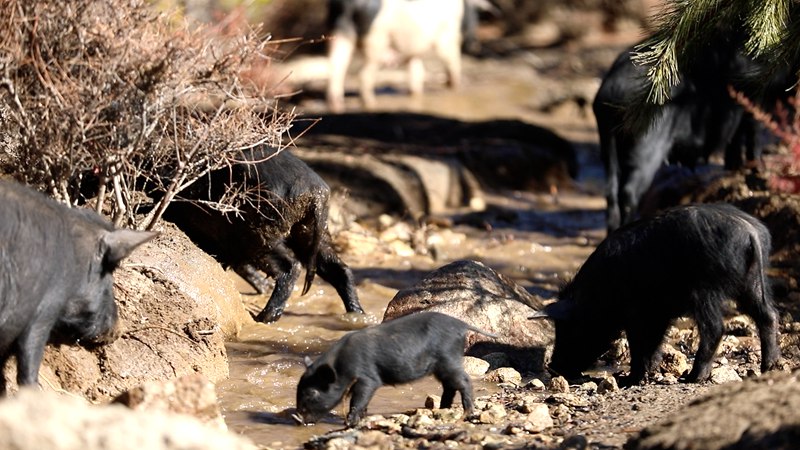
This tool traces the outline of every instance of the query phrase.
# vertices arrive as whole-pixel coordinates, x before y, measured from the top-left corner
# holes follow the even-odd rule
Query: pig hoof
[[[266,313],[263,311],[255,317],[255,321],[263,323],[272,323],[276,321],[281,317],[281,313]]]

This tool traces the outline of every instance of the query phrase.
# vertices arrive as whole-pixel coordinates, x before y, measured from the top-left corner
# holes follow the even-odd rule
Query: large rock
[[[482,330],[498,335],[497,340],[477,333],[469,333],[467,339],[468,354],[478,356],[497,351],[507,352],[514,367],[526,371],[541,371],[546,350],[551,347],[554,333],[552,322],[545,320],[528,320],[529,316],[542,308],[542,301],[508,278],[477,261],[462,260],[451,263],[432,272],[416,285],[399,291],[389,303],[383,318],[387,320],[424,310],[441,312],[458,318]]]
[[[772,374],[753,380],[720,386],[704,397],[696,401],[659,423],[646,428],[626,443],[625,450],[696,450],[795,449],[800,441],[800,371],[790,374],[784,373]]]
[[[257,448],[251,442],[237,435],[206,426],[192,417],[155,411],[132,411],[121,405],[100,406],[92,405],[81,399],[33,389],[23,389],[13,397],[0,401],[0,448],[7,450],[30,450],[37,449],[60,450],[203,450],[208,449],[249,450]]]

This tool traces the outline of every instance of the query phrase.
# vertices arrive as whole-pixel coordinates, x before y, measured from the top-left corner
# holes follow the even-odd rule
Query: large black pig
[[[260,270],[275,279],[275,286],[265,307],[255,318],[262,322],[273,322],[279,319],[300,273],[300,261],[306,270],[303,294],[307,292],[317,273],[334,287],[344,303],[346,311],[363,313],[355,288],[352,272],[341,260],[333,249],[327,227],[330,188],[319,176],[301,160],[286,150],[278,152],[272,148],[261,147],[243,152],[241,163],[211,173],[180,193],[182,201],[172,202],[164,218],[175,223],[204,250],[213,255],[223,264],[231,267],[254,287],[260,294],[267,291],[267,282]],[[204,207],[204,202],[218,202],[232,192],[249,192],[249,201],[242,204],[239,212],[227,214],[215,209]]]
[[[347,393],[351,394],[350,406],[346,421],[349,426],[355,426],[363,415],[370,400],[377,389],[383,385],[392,385],[409,382],[430,374],[434,375],[443,385],[441,408],[451,408],[456,392],[460,393],[465,416],[471,414],[473,408],[471,380],[463,368],[463,356],[466,334],[468,330],[491,336],[487,333],[473,327],[460,320],[438,312],[420,312],[392,320],[377,326],[349,333],[313,362],[306,358],[307,369],[300,379],[297,389],[297,421],[301,423],[314,422],[337,405]]]
[[[635,219],[640,199],[650,186],[659,167],[668,162],[677,162],[692,167],[699,161],[707,160],[713,152],[725,150],[726,167],[736,169],[742,162],[742,151],[746,152],[748,158],[755,158],[753,122],[749,119],[742,122],[744,111],[728,94],[728,84],[743,87],[746,75],[755,69],[755,63],[739,51],[735,38],[726,37],[702,47],[694,59],[692,66],[683,70],[681,83],[673,87],[669,101],[660,107],[651,125],[643,130],[632,129],[625,123],[633,97],[650,88],[650,83],[645,76],[647,68],[635,65],[630,56],[637,50],[635,46],[622,52],[606,74],[593,102],[593,108],[597,122],[602,158],[606,173],[607,225],[609,232]],[[750,147],[741,149],[744,142]]]
[[[46,342],[69,344],[79,342],[106,343],[114,338],[117,310],[113,294],[113,271],[134,248],[153,237],[156,233],[117,229],[93,212],[85,209],[69,208],[35,191],[13,182],[0,181],[0,285],[0,368],[14,354],[17,362],[17,379],[19,386],[38,383],[38,373]],[[6,393],[6,379],[0,375],[0,393]]]
[[[700,339],[693,367],[687,379],[691,381],[703,381],[709,376],[713,357],[722,337],[724,301],[733,298],[741,310],[755,319],[761,342],[761,368],[763,372],[774,368],[781,354],[777,344],[778,316],[772,302],[769,284],[765,276],[771,242],[769,230],[757,220],[729,204],[677,206],[648,219],[633,222],[608,236],[589,257],[569,284],[562,289],[558,300],[533,317],[550,317],[555,321],[556,342],[549,368],[567,377],[574,377],[593,363],[624,330],[630,346],[631,366],[628,383],[641,382],[660,363],[660,346],[667,329],[675,318],[690,314],[697,323]]]

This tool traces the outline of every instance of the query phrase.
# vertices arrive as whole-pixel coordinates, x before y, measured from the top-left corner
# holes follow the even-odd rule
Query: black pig
[[[559,294],[558,300],[533,317],[549,317],[555,320],[556,340],[550,368],[567,377],[575,377],[597,359],[624,330],[630,346],[631,364],[629,384],[641,382],[660,362],[660,345],[668,327],[675,318],[690,314],[697,323],[700,339],[689,381],[703,381],[709,376],[713,357],[720,342],[723,330],[723,301],[734,298],[742,311],[754,319],[759,332],[762,354],[761,371],[773,369],[781,355],[777,342],[778,318],[765,275],[771,243],[769,231],[760,221],[730,205],[717,204],[674,207],[648,219],[633,222],[608,236],[589,257],[572,280]]]
[[[330,188],[320,177],[301,160],[286,150],[278,152],[268,146],[242,152],[243,162],[224,169],[216,170],[180,193],[180,197],[191,202],[172,202],[164,218],[175,223],[204,250],[213,255],[223,264],[231,267],[246,280],[261,294],[267,291],[267,281],[258,271],[262,271],[275,279],[275,286],[265,307],[256,317],[257,322],[274,322],[280,318],[300,272],[300,260],[306,271],[303,295],[307,292],[317,272],[336,289],[348,312],[363,313],[354,285],[352,271],[341,260],[333,249],[327,227]],[[243,204],[239,214],[227,214],[217,210],[203,207],[203,202],[218,202],[231,191],[238,192],[249,191],[255,200]]]
[[[735,40],[726,38],[702,47],[692,66],[683,70],[681,83],[672,88],[670,100],[661,107],[649,128],[639,131],[630,130],[625,120],[633,96],[650,88],[650,81],[644,76],[647,68],[635,65],[631,57],[637,47],[632,47],[622,52],[606,74],[594,100],[593,106],[598,128],[602,158],[606,173],[607,225],[609,232],[635,219],[640,199],[650,186],[659,167],[668,162],[677,162],[692,167],[699,161],[705,161],[714,151],[726,149],[726,166],[734,169],[741,165],[742,141],[754,146],[750,121],[741,122],[745,111],[729,96],[727,87],[731,83],[741,85],[745,75],[755,68],[754,63],[739,51]],[[748,158],[755,158],[755,149],[746,148]]]
[[[336,406],[348,392],[352,395],[346,422],[350,427],[356,425],[365,412],[367,405],[377,389],[386,384],[392,385],[409,382],[430,374],[434,375],[443,385],[441,408],[448,408],[452,406],[456,391],[460,392],[465,417],[471,413],[473,408],[471,380],[464,370],[462,360],[467,330],[495,337],[452,317],[438,312],[420,312],[389,321],[377,326],[349,333],[313,362],[306,358],[307,369],[300,379],[297,389],[297,419],[299,423],[313,422]]]
[[[0,367],[4,366],[10,356],[16,356],[18,385],[35,385],[38,381],[38,373],[46,342],[69,344],[81,341],[104,343],[113,340],[117,314],[113,291],[113,270],[134,248],[153,237],[156,233],[117,229],[93,212],[85,209],[69,208],[35,191],[13,182],[0,181],[0,285]],[[0,375],[0,393],[6,393],[6,379]]]

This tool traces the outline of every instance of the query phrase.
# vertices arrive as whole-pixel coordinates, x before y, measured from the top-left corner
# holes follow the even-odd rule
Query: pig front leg
[[[711,372],[712,360],[721,341],[724,328],[723,315],[721,308],[723,299],[716,295],[708,295],[696,294],[693,304],[700,305],[695,308],[694,317],[698,327],[699,337],[699,343],[692,369],[686,380],[690,382],[699,382],[707,380]],[[703,298],[702,302],[697,299]]]
[[[51,320],[39,320],[32,323],[27,327],[17,339],[15,343],[15,352],[17,360],[17,382],[20,387],[38,385],[38,374],[46,344],[48,340],[53,324]]]
[[[267,257],[270,272],[274,275],[275,281],[275,286],[269,299],[264,309],[256,316],[255,320],[260,322],[267,323],[277,321],[281,316],[283,312],[300,273],[300,263],[294,259],[289,249],[281,242],[273,244],[271,252]]]
[[[356,426],[365,413],[368,404],[378,387],[380,387],[380,383],[369,379],[359,379],[352,387],[350,392],[351,396],[350,406],[346,421],[346,426],[351,427]]]

